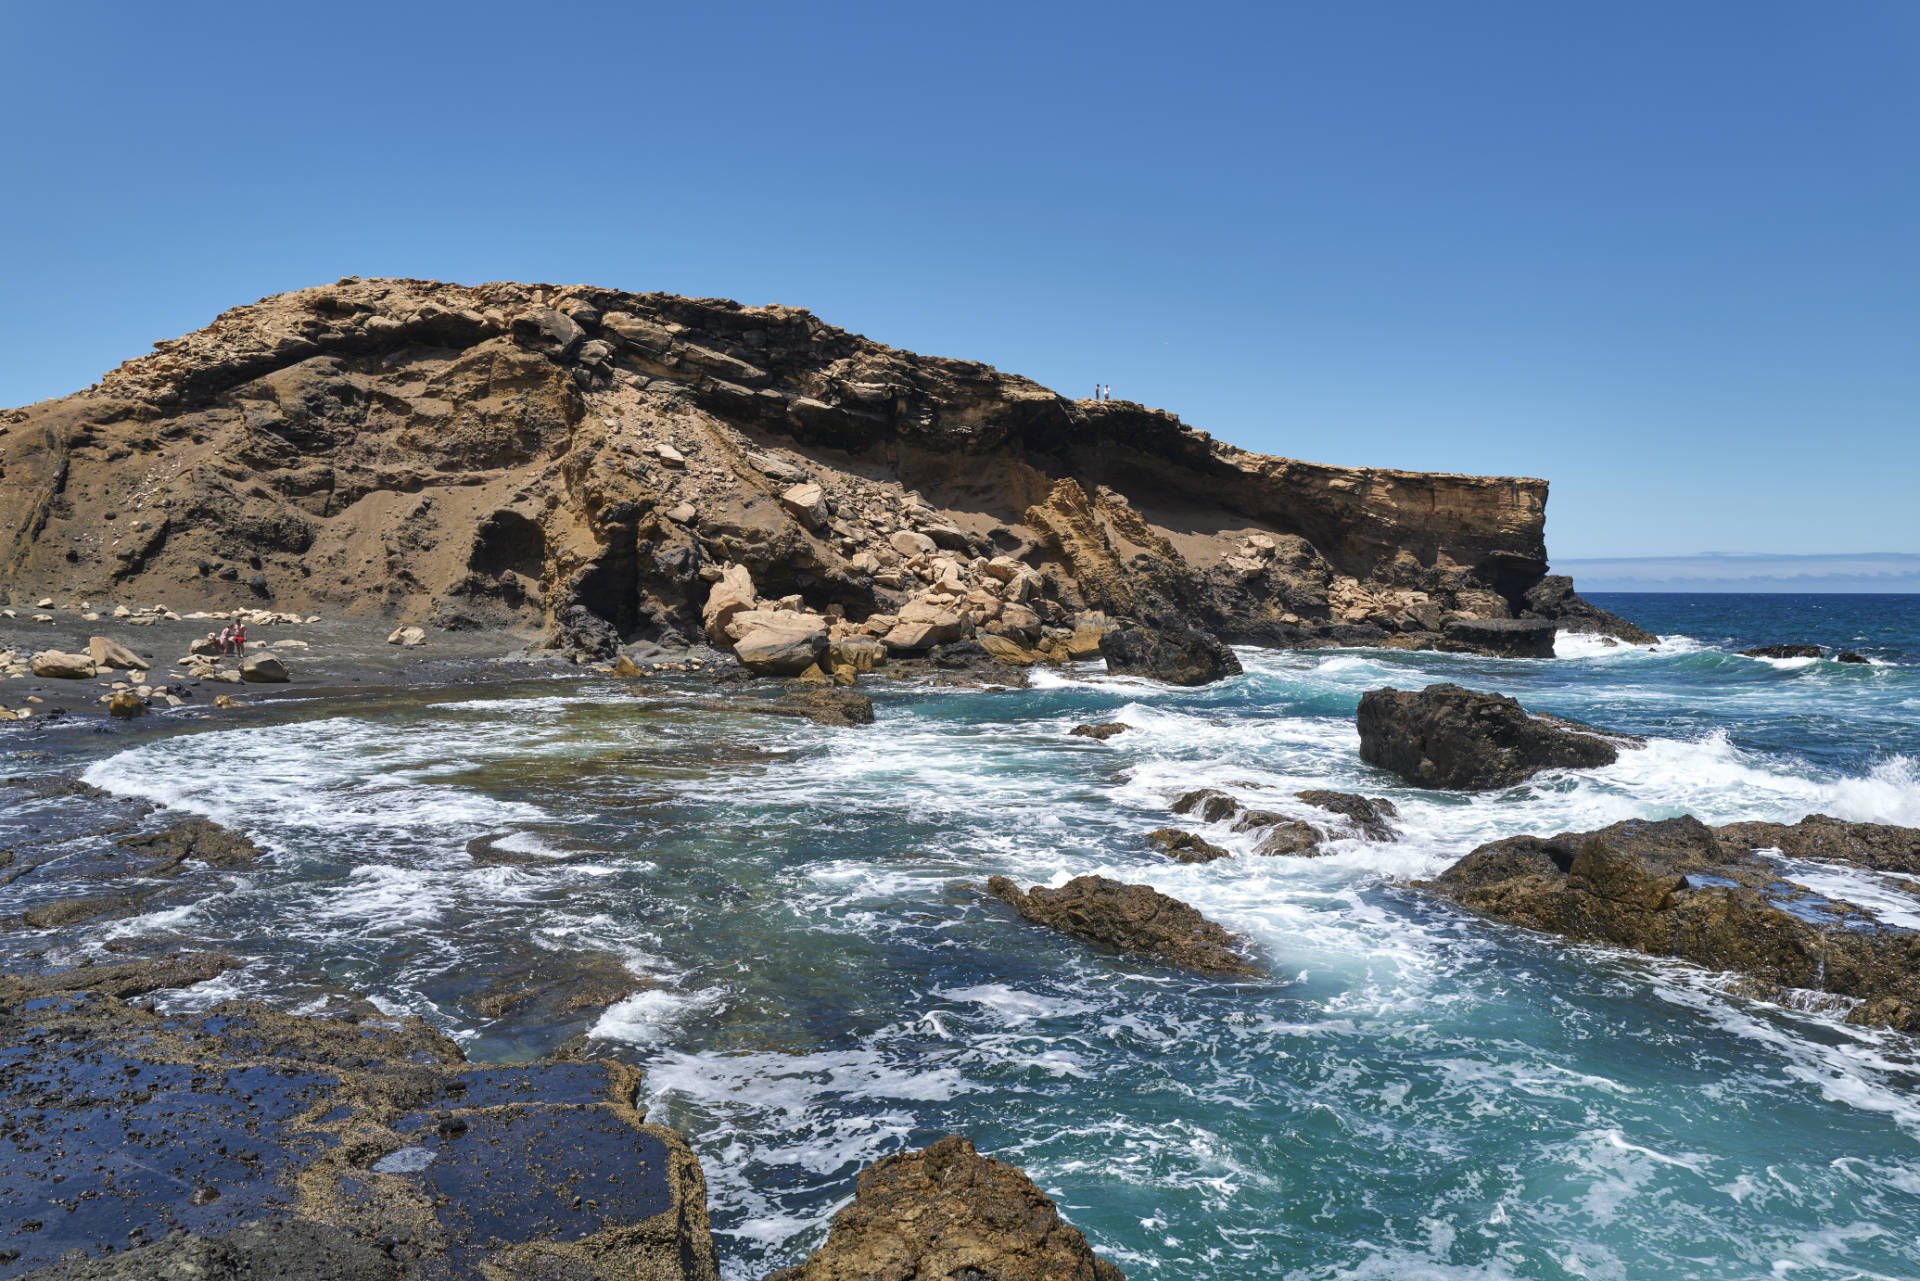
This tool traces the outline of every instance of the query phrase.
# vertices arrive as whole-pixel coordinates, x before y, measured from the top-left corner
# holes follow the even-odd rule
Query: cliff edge
[[[1137,403],[1072,400],[983,364],[904,353],[828,325],[802,309],[568,286],[348,279],[229,310],[208,326],[116,368],[84,392],[0,414],[0,599],[114,594],[186,607],[320,610],[457,627],[538,629],[550,644],[605,655],[625,641],[714,639],[709,600],[732,566],[750,576],[745,608],[809,613],[883,636],[931,597],[958,621],[940,637],[1000,634],[1009,652],[1045,653],[1091,616],[1199,626],[1234,643],[1440,643],[1461,620],[1531,618],[1640,640],[1637,628],[1591,607],[1546,570],[1544,481],[1335,467],[1246,453]]]

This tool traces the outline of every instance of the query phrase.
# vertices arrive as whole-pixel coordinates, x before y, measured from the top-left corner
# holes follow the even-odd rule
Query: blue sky
[[[1920,5],[1898,2],[1551,5],[1451,4],[804,6],[0,5],[0,231],[0,405],[58,395],[234,304],[350,274],[577,282],[794,304],[892,345],[986,361],[1076,395],[1097,380],[1245,447],[1330,462],[1549,477],[1549,543],[1555,558],[1920,551],[1920,163]]]

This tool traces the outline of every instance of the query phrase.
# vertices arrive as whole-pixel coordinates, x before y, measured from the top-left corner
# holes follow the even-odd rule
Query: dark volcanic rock
[[[1774,644],[1747,649],[1739,652],[1744,656],[1771,659],[1822,658],[1824,652],[1819,646],[1806,644]]]
[[[1511,657],[1549,658],[1554,656],[1555,623],[1542,619],[1455,619],[1445,624],[1444,635],[1448,642],[1498,656]]]
[[[1572,579],[1565,575],[1547,575],[1524,593],[1524,617],[1550,619],[1561,631],[1610,636],[1631,644],[1657,644],[1658,637],[1617,615],[1593,605],[1574,592]]]
[[[1390,770],[1416,786],[1478,791],[1512,785],[1549,768],[1589,768],[1614,763],[1620,746],[1641,746],[1644,740],[1610,734],[1555,717],[1528,714],[1515,699],[1497,694],[1473,692],[1451,684],[1438,684],[1416,693],[1387,689],[1366,692],[1357,713],[1363,760]]]
[[[1920,1031],[1920,932],[1879,921],[1868,908],[1829,898],[1791,881],[1776,861],[1750,848],[1755,840],[1794,842],[1804,855],[1819,849],[1828,858],[1850,849],[1903,864],[1920,852],[1920,831],[1848,824],[1815,816],[1798,825],[1736,824],[1716,829],[1687,817],[1656,821],[1629,821],[1592,832],[1516,837],[1481,846],[1444,872],[1433,887],[1468,909],[1511,923],[1581,941],[1606,943],[1658,956],[1673,956],[1749,978],[1748,990],[1776,996],[1789,988],[1826,992],[1852,1001],[1849,1022]]]
[[[1259,972],[1235,949],[1240,940],[1187,905],[1144,885],[1122,883],[1103,877],[1081,876],[1056,889],[1037,886],[1023,893],[1007,877],[995,876],[987,887],[994,895],[1014,906],[1026,919],[1095,944],[1146,955],[1165,964],[1206,974],[1248,976]]]
[[[1323,849],[1323,834],[1309,823],[1293,819],[1283,819],[1265,826],[1265,831],[1254,852],[1266,856],[1291,856],[1312,857],[1328,852]]]
[[[1140,627],[1121,627],[1103,634],[1098,645],[1110,673],[1143,676],[1177,685],[1198,686],[1242,673],[1242,667],[1230,648],[1209,633],[1172,622],[1150,630]]]
[[[1841,663],[1854,664],[1869,664],[1870,660],[1856,652],[1850,651],[1844,651],[1837,655],[1836,661]]]
[[[1398,816],[1395,806],[1384,798],[1370,798],[1355,794],[1316,789],[1295,792],[1297,798],[1313,806],[1340,814],[1348,818],[1366,839],[1376,841],[1392,841],[1396,834],[1387,820]]]
[[[1809,815],[1794,825],[1760,822],[1732,823],[1718,828],[1722,838],[1747,849],[1775,849],[1792,859],[1845,862],[1878,871],[1920,876],[1920,829],[1873,823],[1844,821],[1824,815]]]
[[[1148,834],[1147,839],[1169,857],[1184,863],[1204,863],[1231,856],[1231,851],[1212,844],[1193,834],[1178,829],[1162,828]]]
[[[230,869],[248,866],[260,857],[261,851],[252,841],[204,818],[195,818],[178,823],[158,832],[122,838],[115,843],[131,850],[156,856],[159,861],[144,871],[148,875],[160,875],[176,870],[183,861],[193,859],[214,868]]]
[[[378,1247],[331,1226],[295,1218],[278,1218],[244,1225],[215,1238],[180,1234],[115,1257],[58,1264],[26,1274],[21,1281],[399,1281],[407,1275],[398,1262]]]
[[[1239,802],[1229,795],[1216,789],[1207,788],[1190,791],[1176,798],[1171,808],[1176,813],[1184,815],[1195,815],[1207,822],[1216,822],[1232,816],[1241,809]]]
[[[1103,741],[1132,728],[1128,725],[1118,721],[1098,724],[1084,724],[1075,726],[1070,732],[1071,735]]]
[[[949,1135],[924,1150],[886,1158],[860,1173],[853,1201],[836,1214],[826,1242],[799,1266],[773,1274],[772,1281],[1124,1281],[1120,1269],[1093,1254],[1081,1232],[1062,1221],[1055,1206],[1017,1167],[980,1156],[966,1138]]]
[[[41,1228],[4,1239],[20,1269],[60,1264],[59,1277],[225,1277],[354,1278],[392,1273],[348,1240],[369,1243],[405,1276],[433,1277],[717,1278],[699,1164],[677,1134],[645,1123],[633,1106],[638,1074],[607,1061],[470,1067],[452,1042],[417,1018],[288,1016],[252,1003],[229,1002],[195,1015],[164,1015],[125,1004],[97,989],[148,990],[159,975],[117,966],[0,981],[0,1107],[9,1147],[0,1190],[0,1222],[38,1221]],[[85,1261],[150,1243],[161,1245],[105,1272]],[[223,962],[175,958],[175,978],[190,981]],[[283,1222],[289,1217],[328,1223],[310,1230]]]

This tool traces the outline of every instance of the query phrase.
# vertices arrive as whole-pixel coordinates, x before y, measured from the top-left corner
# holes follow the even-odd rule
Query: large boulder
[[[818,625],[803,623],[775,623],[751,625],[744,630],[734,645],[735,655],[744,666],[759,675],[797,675],[816,663],[828,646],[828,631],[823,619]]]
[[[1129,953],[1143,954],[1166,965],[1211,975],[1250,976],[1259,972],[1240,952],[1241,940],[1191,907],[1146,885],[1124,883],[1098,876],[1081,876],[1056,889],[1036,886],[1024,892],[1003,875],[989,880],[989,891],[1012,906],[1028,920],[1094,944]]]
[[[780,500],[782,507],[799,522],[811,530],[820,530],[826,526],[829,516],[823,489],[818,483],[806,482],[793,485],[782,493]]]
[[[1549,716],[1529,714],[1516,700],[1499,694],[1470,691],[1453,684],[1436,684],[1416,693],[1391,689],[1369,690],[1361,699],[1358,714],[1361,759],[1394,772],[1413,785],[1430,788],[1475,791],[1510,786],[1550,768],[1590,768],[1615,763],[1621,746],[1642,746],[1645,741]]]
[[[1850,850],[1912,868],[1920,858],[1920,831],[1814,817],[1790,828],[1775,824],[1731,824],[1716,829],[1689,817],[1621,822],[1597,831],[1508,838],[1480,846],[1442,873],[1432,888],[1477,913],[1572,940],[1610,944],[1657,956],[1676,957],[1745,976],[1747,993],[1779,1000],[1791,988],[1832,994],[1850,1022],[1920,1031],[1920,934],[1898,919],[1880,919],[1872,903],[1852,904],[1793,882],[1794,873],[1766,851],[1791,844],[1794,853],[1843,858]]]
[[[1444,629],[1445,639],[1451,644],[1502,657],[1548,658],[1554,657],[1555,622],[1543,619],[1463,619],[1448,620]]]
[[[1119,1268],[1093,1254],[1082,1233],[1062,1220],[1053,1202],[1016,1167],[979,1155],[967,1139],[953,1134],[924,1149],[887,1158],[861,1172],[853,1201],[835,1214],[826,1242],[800,1265],[774,1274],[767,1281],[901,1281],[913,1277],[932,1281],[1125,1281]]]
[[[251,683],[285,683],[290,679],[287,670],[280,660],[268,654],[249,655],[241,663],[239,673],[241,680]]]
[[[110,715],[116,718],[132,718],[145,715],[148,710],[146,702],[135,692],[131,690],[115,691],[108,699],[107,708]]]
[[[1242,667],[1231,649],[1211,634],[1175,622],[1151,630],[1136,626],[1119,627],[1105,633],[1098,639],[1098,649],[1110,673],[1143,676],[1177,685],[1198,686],[1242,673]]]
[[[127,647],[106,637],[94,636],[88,641],[89,655],[96,669],[146,670],[152,665]]]
[[[33,675],[45,678],[70,679],[84,679],[96,674],[90,655],[48,650],[37,652],[31,656],[30,665]]]
[[[744,565],[730,564],[724,568],[720,579],[713,584],[702,610],[702,624],[710,643],[723,646],[728,643],[727,627],[737,614],[754,609],[756,589],[749,570]]]

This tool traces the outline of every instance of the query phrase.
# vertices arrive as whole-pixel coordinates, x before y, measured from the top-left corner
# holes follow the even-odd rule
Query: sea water
[[[878,723],[852,729],[699,710],[692,687],[595,679],[251,711],[236,719],[159,718],[113,732],[47,731],[8,772],[79,768],[90,782],[244,830],[272,854],[205,900],[81,930],[53,960],[155,935],[220,946],[248,966],[170,1000],[183,1007],[244,995],[298,1009],[341,987],[438,1023],[478,1059],[547,1053],[565,1021],[482,1014],[476,989],[593,960],[631,975],[634,994],[575,1019],[605,1049],[644,1065],[650,1118],[685,1131],[703,1159],[726,1277],[754,1279],[815,1247],[865,1164],[955,1131],[1026,1170],[1129,1276],[1181,1278],[1909,1278],[1920,1276],[1920,1063],[1912,1039],[1729,994],[1720,975],[1496,926],[1430,898],[1414,885],[1490,838],[1586,829],[1629,817],[1796,820],[1808,813],[1920,826],[1920,597],[1617,597],[1600,601],[1662,634],[1654,648],[1565,635],[1550,662],[1370,650],[1240,651],[1247,675],[1193,691],[1081,671],[1037,671],[1026,690],[872,686]],[[1558,772],[1479,796],[1421,792],[1359,762],[1353,712],[1364,690],[1447,680],[1650,739],[1607,769]],[[1250,982],[1202,978],[1099,952],[1023,922],[978,889],[994,873],[1046,885],[1088,872],[1157,886],[1252,940],[1271,976]],[[1249,837],[1169,815],[1170,797],[1201,786],[1281,809],[1308,786],[1390,797],[1400,810],[1397,842],[1338,841],[1328,856],[1169,863],[1142,836],[1173,823],[1247,855]],[[1833,869],[1805,869],[1887,912],[1920,912],[1910,884]],[[1869,664],[1741,658],[1734,650],[1777,641],[1856,649]],[[61,888],[24,879],[0,892],[6,912]],[[1114,720],[1133,728],[1102,744],[1067,734],[1075,723]],[[488,835],[523,862],[482,862],[467,844]]]

